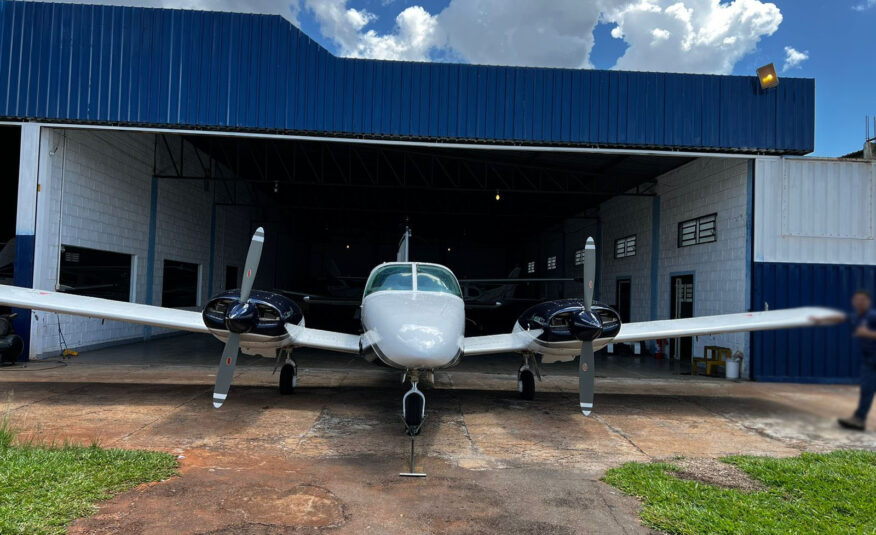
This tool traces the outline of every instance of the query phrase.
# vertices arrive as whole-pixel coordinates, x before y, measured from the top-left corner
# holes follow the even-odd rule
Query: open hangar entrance
[[[470,313],[472,334],[506,333],[522,310],[537,300],[581,295],[577,254],[591,235],[601,248],[599,277],[613,258],[612,226],[614,219],[652,222],[651,208],[656,195],[655,178],[691,162],[695,155],[659,155],[621,151],[570,151],[536,147],[472,147],[267,136],[29,126],[40,130],[43,198],[38,209],[36,279],[42,287],[166,306],[203,306],[211,295],[238,286],[250,235],[258,225],[266,229],[266,242],[255,287],[358,301],[365,278],[376,264],[394,259],[404,226],[413,228],[412,259],[446,264],[462,279],[522,279],[501,299],[502,306],[475,307]],[[87,349],[166,334],[157,329],[45,314],[35,320],[37,341],[31,355],[54,355],[65,345]],[[304,303],[308,325],[352,332],[359,329],[354,307]],[[633,319],[641,319],[648,304],[632,298]],[[601,297],[597,288],[597,298],[616,306],[614,290]],[[642,294],[638,277],[632,284],[634,296]],[[534,282],[544,278],[565,279],[561,282]]]

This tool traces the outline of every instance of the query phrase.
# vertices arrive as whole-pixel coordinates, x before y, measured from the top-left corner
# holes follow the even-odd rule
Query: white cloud
[[[604,20],[616,23],[620,33],[629,46],[616,65],[618,69],[677,72],[690,72],[724,74],[732,72],[733,66],[744,56],[753,51],[761,37],[771,35],[778,29],[783,17],[777,6],[757,0],[735,0],[726,4],[716,0],[653,1],[643,0],[638,2],[619,2],[603,14]]]
[[[852,7],[853,9],[859,11],[863,11],[871,8],[876,7],[876,0],[863,0],[858,4]]]
[[[323,34],[333,40],[340,46],[342,55],[350,57],[361,57],[398,60],[411,60],[424,61],[429,59],[429,51],[444,44],[444,35],[435,17],[419,6],[412,6],[401,11],[395,19],[396,23],[393,34],[379,34],[371,29],[365,30],[366,26],[376,19],[375,15],[365,10],[358,10],[346,7],[346,0],[307,0],[307,8],[313,12]]]
[[[808,51],[799,51],[790,46],[785,46],[784,50],[786,54],[785,61],[782,70],[784,72],[794,68],[800,67],[803,62],[809,59]]]

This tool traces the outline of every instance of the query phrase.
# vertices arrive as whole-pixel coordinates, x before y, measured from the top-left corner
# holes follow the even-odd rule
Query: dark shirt
[[[855,329],[862,325],[866,325],[871,331],[876,331],[876,309],[871,309],[862,315],[858,315],[854,314],[850,316],[853,327]],[[862,350],[865,354],[872,355],[876,355],[876,340],[862,337],[858,339]]]

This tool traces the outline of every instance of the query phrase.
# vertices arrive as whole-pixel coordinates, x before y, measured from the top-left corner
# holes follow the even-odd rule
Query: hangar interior
[[[591,234],[599,247],[596,296],[632,322],[803,305],[844,306],[855,287],[876,288],[876,162],[803,158],[814,146],[814,80],[783,77],[777,88],[763,90],[755,77],[507,67],[363,60],[335,57],[280,16],[13,1],[0,8],[0,69],[16,82],[0,86],[3,187],[0,242],[15,261],[0,264],[0,275],[23,287],[74,292],[165,306],[196,307],[239,280],[250,233],[263,225],[268,236],[256,283],[258,288],[295,290],[350,298],[374,263],[393,259],[404,225],[413,227],[413,258],[447,264],[461,278],[573,279],[585,240]],[[672,342],[670,352],[681,361],[713,344],[744,352],[743,376],[768,380],[851,381],[857,373],[857,356],[847,328],[795,333],[733,334]],[[29,357],[54,356],[62,347],[89,348],[169,334],[159,330],[112,322],[21,311],[15,327],[28,341]],[[473,313],[470,328],[482,333],[507,330],[526,301],[579,294],[580,282],[515,284],[513,305]],[[311,305],[307,325],[355,330],[354,310]]]

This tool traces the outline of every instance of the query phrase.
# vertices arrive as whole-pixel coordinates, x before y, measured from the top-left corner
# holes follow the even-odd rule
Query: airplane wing
[[[297,346],[314,348],[349,353],[360,353],[360,336],[356,335],[310,328],[288,324],[286,324],[286,329],[292,340],[292,345]]]
[[[70,294],[0,285],[0,304],[8,306],[134,323],[201,333],[209,332],[203,321],[201,312],[104,299]]]
[[[845,320],[845,314],[832,309],[817,307],[802,307],[788,309],[730,314],[678,319],[652,321],[623,324],[619,333],[612,341],[617,343],[643,341],[668,338],[766,330],[835,324]]]
[[[528,348],[533,338],[542,333],[539,329],[534,331],[516,332],[511,333],[468,337],[464,337],[463,348],[463,356],[474,356],[499,353],[515,353],[524,351]]]

